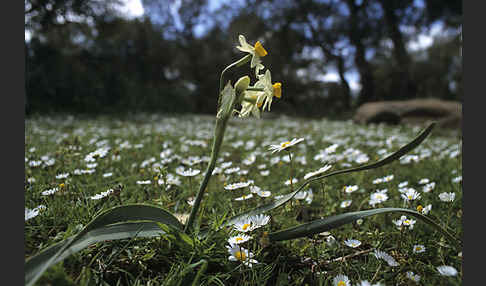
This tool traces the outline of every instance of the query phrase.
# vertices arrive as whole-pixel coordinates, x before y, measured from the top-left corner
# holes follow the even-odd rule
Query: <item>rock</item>
[[[353,119],[357,123],[365,124],[372,123],[386,123],[390,124],[407,123],[420,123],[433,120],[438,122],[439,126],[451,128],[460,128],[462,123],[462,103],[454,101],[447,101],[436,99],[413,99],[415,100],[397,101],[383,101],[366,103],[358,108]]]

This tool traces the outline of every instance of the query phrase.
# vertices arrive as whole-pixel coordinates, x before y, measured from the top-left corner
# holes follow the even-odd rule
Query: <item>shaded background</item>
[[[463,95],[462,71],[462,1],[444,0],[417,1],[401,0],[351,0],[331,1],[305,0],[297,1],[275,0],[167,0],[142,0],[139,4],[142,13],[131,15],[125,0],[25,0],[26,115],[57,112],[96,113],[123,113],[140,111],[170,113],[204,113],[215,114],[220,73],[227,65],[245,55],[236,49],[239,34],[245,35],[250,44],[260,40],[269,54],[263,58],[263,64],[272,71],[272,80],[283,82],[283,97],[272,106],[272,113],[284,113],[289,115],[345,118],[350,116],[356,108],[366,102],[420,98],[433,98],[462,101]],[[235,78],[250,70],[246,67],[234,72]]]

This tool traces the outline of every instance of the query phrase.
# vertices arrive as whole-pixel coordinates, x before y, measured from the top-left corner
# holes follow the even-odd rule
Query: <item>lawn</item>
[[[229,250],[228,238],[241,234],[231,226],[222,226],[225,219],[280,198],[301,186],[309,173],[329,165],[330,172],[372,163],[382,159],[414,139],[425,126],[357,125],[349,121],[314,120],[281,116],[270,119],[230,119],[218,161],[195,221],[195,232],[206,229],[205,236],[180,237],[165,226],[161,226],[167,233],[158,237],[115,240],[97,243],[71,255],[46,271],[38,281],[38,285],[186,285],[193,283],[200,285],[359,285],[365,280],[382,285],[460,285],[462,277],[462,251],[435,228],[421,220],[401,213],[388,213],[369,216],[324,232],[290,240],[269,242],[268,234],[318,219],[349,212],[392,207],[416,210],[435,221],[457,238],[462,237],[462,141],[456,132],[435,128],[423,143],[398,160],[376,169],[338,175],[308,184],[293,199],[282,206],[266,213],[269,221],[247,234],[251,239]],[[186,221],[210,157],[215,117],[197,115],[163,116],[153,113],[119,117],[37,116],[25,119],[25,260],[50,246],[78,233],[99,213],[120,205],[140,203],[161,207],[175,215],[182,223]],[[294,138],[305,138],[290,148],[272,153],[269,145],[280,145]],[[251,262],[242,263],[238,258],[251,255],[242,248],[252,253]]]

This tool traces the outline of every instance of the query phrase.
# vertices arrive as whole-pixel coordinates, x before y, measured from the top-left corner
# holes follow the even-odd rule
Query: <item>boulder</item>
[[[420,123],[432,120],[437,121],[440,126],[454,128],[459,128],[462,123],[462,103],[454,101],[447,101],[436,99],[412,99],[414,100],[396,101],[383,101],[366,103],[360,106],[356,112],[353,119],[357,123],[365,124],[372,123],[386,123],[390,124],[407,123]]]

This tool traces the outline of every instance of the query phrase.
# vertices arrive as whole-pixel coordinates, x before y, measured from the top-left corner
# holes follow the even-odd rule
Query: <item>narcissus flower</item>
[[[239,40],[240,44],[241,45],[236,47],[241,51],[246,52],[252,55],[252,58],[250,64],[251,68],[255,68],[255,74],[257,75],[259,74],[259,70],[263,69],[264,67],[261,63],[261,58],[267,55],[268,54],[261,43],[258,40],[253,46],[247,43],[246,39],[243,35],[239,35]]]
[[[272,84],[271,76],[271,72],[267,69],[264,75],[258,75],[258,80],[253,87],[259,88],[263,88],[263,92],[260,92],[257,100],[257,104],[259,103],[263,103],[263,109],[264,111],[268,104],[268,110],[270,111],[272,100],[274,96],[280,99],[281,95],[281,83],[278,82],[274,84]]]

